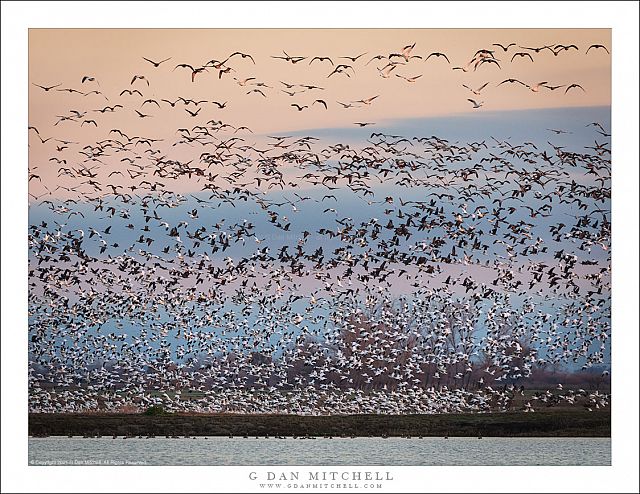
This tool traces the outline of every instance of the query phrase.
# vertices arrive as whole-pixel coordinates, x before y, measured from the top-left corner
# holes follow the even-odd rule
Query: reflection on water
[[[29,463],[33,465],[399,465],[422,466],[518,465],[611,465],[611,438],[411,438],[335,438],[299,439],[203,437],[174,439],[162,438],[116,438],[73,438],[63,437],[29,438]]]

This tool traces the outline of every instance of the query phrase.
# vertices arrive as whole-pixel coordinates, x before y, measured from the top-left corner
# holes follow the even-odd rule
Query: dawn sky
[[[109,131],[117,128],[128,134],[172,141],[177,129],[202,124],[212,119],[247,128],[233,134],[257,142],[259,134],[301,132],[308,129],[347,128],[347,135],[357,128],[353,122],[375,123],[362,129],[360,137],[383,127],[393,127],[405,119],[473,116],[489,112],[570,107],[608,107],[611,103],[611,57],[603,48],[587,48],[595,44],[611,48],[611,31],[604,29],[515,30],[511,29],[448,30],[444,29],[356,29],[352,30],[200,29],[32,29],[29,35],[29,124],[39,130],[41,139],[54,138],[42,145],[34,131],[30,133],[30,167],[41,165],[37,172],[51,184],[56,178],[51,167],[43,166],[53,152],[62,159],[71,157],[75,144],[59,151],[53,139],[84,143],[114,137]],[[195,69],[223,60],[236,51],[253,57],[235,56],[222,66],[230,71],[222,74],[210,66],[196,74],[193,83],[191,69],[175,66],[186,63]],[[478,50],[491,50],[498,63],[469,64]],[[194,149],[176,145],[164,151],[176,159],[190,159]],[[162,99],[175,103],[178,97],[206,102],[194,118],[195,104],[171,106]],[[534,91],[517,83],[497,84],[512,77],[532,87],[541,82],[559,89]],[[387,74],[384,70],[388,56],[395,53],[398,64]],[[577,49],[546,49],[536,52],[533,48],[577,45]],[[306,58],[295,63],[273,57],[286,55]],[[291,88],[282,83],[319,86],[324,89]],[[340,64],[351,65],[343,72],[331,73]],[[143,96],[137,93],[120,95],[123,90],[139,90]],[[416,44],[403,58],[403,47]],[[468,98],[483,105],[475,110]],[[157,62],[167,60],[156,67],[142,57]],[[58,86],[47,91],[35,85]],[[565,93],[570,84],[578,84],[585,90],[575,87]],[[507,53],[494,43],[509,46]],[[361,56],[354,62],[342,57]],[[306,106],[301,112],[291,104]],[[488,83],[478,94],[472,93]],[[331,61],[312,58],[329,57]]]

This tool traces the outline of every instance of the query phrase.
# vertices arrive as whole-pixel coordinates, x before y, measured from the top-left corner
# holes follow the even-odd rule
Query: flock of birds
[[[397,52],[372,55],[366,52],[353,56],[330,57],[326,56],[290,56],[284,50],[282,55],[271,56],[272,59],[294,64],[305,64],[308,59],[308,66],[327,66],[328,73],[326,79],[338,77],[352,78],[360,71],[372,66],[382,78],[398,77],[409,83],[414,83],[423,77],[423,69],[416,65],[419,61],[432,63],[446,63],[449,67],[452,63],[446,53],[436,51],[420,55],[413,53],[417,43],[413,42]],[[191,83],[199,81],[204,73],[217,72],[218,78],[231,77],[240,86],[247,89],[246,94],[267,98],[275,93],[284,94],[292,98],[302,94],[318,94],[326,88],[312,84],[302,84],[279,81],[274,84],[258,80],[256,76],[240,77],[235,75],[241,70],[231,64],[238,60],[257,65],[252,54],[235,51],[222,60],[212,59],[200,65],[195,66],[189,63],[177,63],[171,71],[180,70],[189,74]],[[502,70],[502,64],[534,63],[536,58],[550,54],[557,57],[562,53],[580,52],[580,48],[574,44],[553,44],[536,47],[520,46],[513,42],[506,45],[494,42],[491,47],[478,49],[465,64],[451,67],[454,71],[475,72],[482,66],[493,67],[497,70]],[[159,110],[165,104],[174,109],[180,101],[185,106],[184,111],[194,118],[199,114],[201,104],[210,103],[220,109],[225,108],[228,102],[186,99],[179,96],[176,100],[147,98],[143,101],[139,108],[132,109],[140,119],[155,116],[140,110],[146,105],[155,105]],[[110,100],[99,88],[100,84],[97,77],[86,75],[81,78],[82,89],[62,87],[62,83],[47,85],[32,83],[47,93],[52,90],[85,96],[95,95]],[[535,93],[545,90],[552,91],[563,89],[565,94],[571,91],[587,91],[580,83],[553,84],[547,81],[528,83],[512,78],[507,78],[493,85],[498,88],[504,84],[518,84]],[[151,83],[147,75],[134,74],[129,85],[136,88],[124,88],[119,95],[145,98],[139,87],[150,87]],[[288,105],[298,111],[309,110],[316,107],[330,109],[325,98],[306,99],[292,102]],[[59,116],[56,124],[66,121],[81,121],[81,125],[99,125],[95,119],[85,118],[86,112],[72,112],[68,115]],[[486,82],[477,88],[461,84],[476,97],[467,99],[475,109],[482,107],[485,102],[476,100],[490,83]],[[371,104],[379,95],[348,102],[335,101],[341,109],[357,108]],[[585,50],[585,55],[601,52],[610,55],[608,48],[601,44],[592,44]],[[155,70],[172,61],[172,57],[156,61],[146,57],[141,57]],[[102,113],[124,110],[124,105],[116,104],[93,110]],[[376,124],[373,122],[352,122],[359,127]],[[87,83],[92,90],[83,90]],[[197,110],[187,108],[191,103]],[[497,58],[496,53],[507,58]],[[415,71],[401,74],[411,69]]]
[[[575,151],[548,141],[516,143],[494,137],[463,143],[435,136],[402,136],[373,131],[360,143],[326,143],[311,135],[258,136],[249,129],[212,118],[207,103],[223,111],[229,102],[147,98],[144,91],[152,85],[146,74],[136,74],[111,106],[70,110],[52,122],[51,132],[68,134],[45,137],[36,126],[28,127],[36,146],[46,146],[50,162],[30,165],[29,286],[29,407],[32,412],[114,411],[158,405],[173,411],[314,414],[480,412],[518,408],[526,412],[558,404],[579,404],[591,410],[607,406],[609,396],[596,390],[564,389],[559,385],[533,395],[525,395],[525,384],[551,368],[567,365],[588,370],[607,361],[610,332],[610,153],[607,129],[599,122],[588,123],[581,131],[593,133],[593,145]],[[291,95],[324,90],[317,85],[280,82],[282,87],[239,75],[231,62],[256,63],[252,54],[235,52],[222,61],[212,60],[202,65],[176,64],[173,71],[186,70],[195,85],[206,71],[232,78],[250,94],[263,97],[275,90]],[[162,119],[176,137],[145,136],[136,119],[126,128],[106,128],[99,115],[131,109],[142,120],[155,105],[194,118],[192,126],[174,129],[173,118]],[[517,63],[532,63],[537,56],[579,50],[575,45],[524,46],[495,44],[492,49],[480,49],[460,71],[503,64],[496,51]],[[450,62],[445,53],[414,54],[415,42],[394,53],[370,57],[382,78],[394,75],[413,84],[420,76],[395,73],[416,60]],[[368,54],[340,58],[291,56],[285,52],[271,58],[290,64],[327,65],[327,79],[353,76]],[[506,79],[497,85],[518,83],[532,91],[584,90],[580,84],[555,85]],[[77,109],[91,93],[114,99],[104,88],[85,92],[56,85],[38,85],[42,90],[75,93]],[[73,140],[77,124],[103,131],[95,142]],[[298,111],[330,106],[323,98],[290,104]],[[380,94],[340,104],[342,109],[373,105]],[[58,169],[54,183],[42,179],[43,169]],[[155,71],[172,59],[144,60]],[[549,128],[549,140],[572,131]],[[96,76],[83,76],[81,84],[100,85]],[[488,85],[465,87],[478,97]],[[585,53],[609,50],[595,43]]]

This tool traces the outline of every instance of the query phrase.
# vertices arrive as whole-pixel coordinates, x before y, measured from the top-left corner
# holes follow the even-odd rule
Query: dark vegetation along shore
[[[316,437],[329,436],[383,437],[388,436],[439,436],[534,437],[610,437],[610,411],[556,411],[529,413],[452,414],[432,415],[360,415],[338,416],[254,415],[214,414],[29,414],[29,435],[34,436],[97,436],[140,436],[312,436]]]

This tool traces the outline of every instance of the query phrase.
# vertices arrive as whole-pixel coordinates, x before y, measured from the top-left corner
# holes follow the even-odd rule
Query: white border
[[[390,492],[472,492],[476,491],[599,492],[638,492],[638,204],[638,3],[634,2],[316,2],[125,2],[2,2],[2,222],[2,492],[105,492],[144,491],[240,492],[255,489],[245,476],[256,467],[115,467],[98,471],[83,467],[27,467],[26,398],[26,339],[25,335],[27,288],[26,206],[27,200],[26,160],[27,138],[27,29],[35,27],[246,27],[316,27],[495,28],[613,28],[613,200],[612,204],[613,252],[613,467],[571,467],[403,467],[387,468],[396,474]]]

